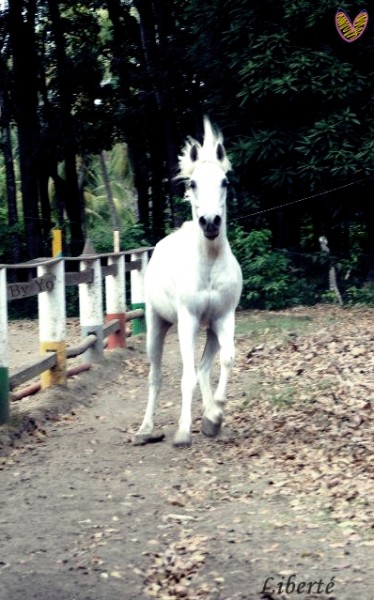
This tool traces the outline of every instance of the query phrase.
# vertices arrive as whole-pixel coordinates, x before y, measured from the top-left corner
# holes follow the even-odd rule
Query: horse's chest
[[[214,275],[200,281],[194,290],[190,289],[185,298],[187,304],[192,312],[198,315],[201,320],[206,321],[217,317],[223,312],[227,310],[228,305],[230,305],[231,291],[230,287],[222,277],[215,277]]]

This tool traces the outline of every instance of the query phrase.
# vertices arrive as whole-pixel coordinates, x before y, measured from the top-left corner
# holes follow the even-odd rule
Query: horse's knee
[[[155,368],[151,366],[149,373],[148,378],[149,385],[154,386],[158,388],[161,387],[162,381],[162,373],[160,368]]]
[[[184,390],[188,391],[189,390],[194,390],[197,384],[198,378],[195,369],[184,369],[183,372],[181,380],[181,385],[182,391]]]
[[[235,359],[235,349],[233,345],[231,348],[222,348],[220,354],[220,362],[221,366],[227,369],[231,369],[234,363]]]

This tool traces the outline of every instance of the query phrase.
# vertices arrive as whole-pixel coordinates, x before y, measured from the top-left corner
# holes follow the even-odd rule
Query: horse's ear
[[[196,162],[198,158],[198,151],[197,144],[193,144],[191,147],[190,152],[190,158],[192,162]]]
[[[217,158],[221,163],[225,157],[225,150],[222,144],[218,142],[216,150]]]

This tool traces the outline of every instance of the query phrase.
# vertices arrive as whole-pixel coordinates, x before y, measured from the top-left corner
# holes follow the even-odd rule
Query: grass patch
[[[236,335],[248,335],[252,338],[271,337],[277,337],[277,334],[292,333],[301,335],[313,330],[315,325],[312,318],[306,315],[284,315],[275,313],[261,312],[255,311],[253,312],[241,312],[237,314],[236,331]]]
[[[286,408],[291,406],[295,402],[297,394],[297,390],[292,385],[286,384],[283,386],[276,385],[270,390],[267,398],[270,403],[274,406],[280,408]]]
[[[263,403],[267,403],[271,406],[281,409],[291,407],[297,399],[298,391],[296,387],[288,383],[283,384],[275,383],[261,383],[255,382],[250,387],[246,389],[244,397],[238,408],[241,412],[251,408],[251,404],[260,402]]]

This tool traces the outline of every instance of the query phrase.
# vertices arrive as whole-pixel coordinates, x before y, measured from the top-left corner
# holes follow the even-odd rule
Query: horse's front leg
[[[217,336],[220,348],[220,375],[218,385],[214,395],[214,401],[206,407],[204,415],[202,429],[204,434],[210,436],[215,436],[220,432],[226,399],[226,389],[229,377],[235,356],[234,334],[235,330],[235,314],[233,311],[213,324],[212,328]]]
[[[182,359],[183,369],[181,383],[182,407],[179,422],[179,427],[174,438],[173,445],[177,447],[191,446],[191,423],[192,419],[191,414],[193,394],[196,386],[197,380],[194,361],[194,355],[196,339],[199,327],[199,320],[184,309],[178,316],[178,330],[180,349]]]

